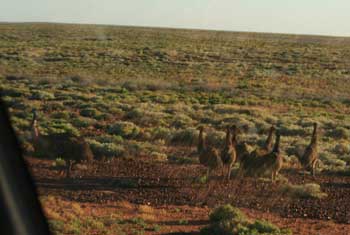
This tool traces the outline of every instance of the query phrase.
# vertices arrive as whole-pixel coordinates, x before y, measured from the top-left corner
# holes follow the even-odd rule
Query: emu
[[[273,134],[275,133],[276,129],[274,126],[271,126],[270,130],[269,128],[269,133],[264,145],[262,148],[257,148],[253,153],[260,156],[266,155],[267,153],[271,152],[271,151],[273,147]]]
[[[303,166],[304,170],[311,171],[313,177],[315,177],[316,163],[317,165],[318,159],[318,124],[315,122],[313,125],[313,132],[310,144],[306,147],[304,154],[300,157],[301,156],[298,156],[301,164]]]
[[[240,135],[241,131],[236,125],[232,125],[231,127],[232,135],[232,142],[235,147],[236,151],[236,161],[240,162],[250,153],[248,150],[249,148],[247,143],[243,142],[238,142],[238,140],[237,138],[239,133]]]
[[[247,156],[242,162],[242,168],[243,174],[246,174],[254,176],[260,175],[264,173],[269,170],[270,172],[271,170],[271,178],[272,182],[275,182],[277,176],[282,167],[283,163],[283,158],[280,152],[280,134],[278,131],[276,134],[276,139],[275,144],[272,150],[268,153],[264,155],[258,155],[253,153]]]
[[[221,152],[221,158],[223,165],[223,177],[225,177],[225,167],[227,170],[227,179],[229,180],[230,178],[232,166],[233,166],[236,160],[237,156],[235,146],[232,142],[232,132],[234,136],[235,134],[236,136],[236,126],[231,127],[227,126],[226,135],[225,145]]]
[[[199,130],[199,135],[198,142],[197,151],[199,155],[199,163],[207,168],[207,179],[209,179],[211,171],[216,169],[222,167],[222,160],[221,160],[219,151],[215,148],[210,146],[210,147],[207,146],[205,141],[204,134],[204,127],[202,126],[198,128]]]
[[[80,163],[85,161],[89,163],[92,162],[94,157],[89,145],[83,138],[79,137],[75,137],[70,135],[66,133],[60,133],[45,135],[41,134],[38,127],[37,114],[35,109],[33,109],[33,117],[31,125],[32,129],[32,134],[33,146],[36,153],[44,154],[50,158],[54,159],[58,157],[62,157],[66,162],[66,177],[70,179],[70,175],[73,164]]]

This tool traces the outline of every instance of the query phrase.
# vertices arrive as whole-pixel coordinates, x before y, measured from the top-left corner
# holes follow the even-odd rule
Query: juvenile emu
[[[83,138],[79,137],[75,137],[65,133],[61,133],[46,135],[41,134],[38,128],[37,115],[35,110],[33,110],[33,117],[31,125],[32,127],[32,134],[33,146],[36,153],[44,154],[50,158],[54,159],[58,157],[63,158],[66,162],[66,177],[69,178],[73,164],[84,162],[82,161],[91,162],[94,157],[89,145]]]
[[[227,170],[227,179],[229,180],[230,178],[232,166],[234,165],[237,156],[236,153],[235,145],[233,145],[232,140],[232,135],[236,135],[236,126],[232,126],[231,129],[228,125],[226,132],[226,136],[225,145],[222,151],[221,152],[221,158],[223,165],[223,177],[225,177],[225,167]]]
[[[300,162],[304,169],[311,172],[314,178],[315,176],[316,165],[318,161],[318,151],[317,147],[318,143],[318,124],[314,122],[313,127],[314,127],[312,136],[310,144],[306,147],[304,154],[300,157],[299,158]]]
[[[199,130],[199,135],[198,142],[197,151],[199,155],[199,160],[200,164],[206,167],[207,167],[207,178],[209,179],[211,171],[216,169],[222,167],[222,161],[220,157],[219,151],[216,148],[212,147],[208,147],[206,144],[204,136],[204,127],[202,126],[198,128]]]

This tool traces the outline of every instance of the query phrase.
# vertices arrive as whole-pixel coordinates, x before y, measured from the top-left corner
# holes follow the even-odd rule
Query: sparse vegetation
[[[313,183],[311,183],[303,185],[297,185],[289,184],[289,183],[281,187],[281,192],[290,197],[305,198],[312,198],[321,199],[328,196],[327,195],[327,194],[322,192],[321,189],[320,185]]]
[[[197,193],[208,184],[208,177],[199,174],[190,179],[186,176],[178,177],[176,170],[161,180],[155,171],[148,182],[134,173],[153,164],[190,173],[186,167],[197,167],[199,161],[194,149],[198,142],[198,126],[205,125],[207,129],[205,138],[210,146],[221,150],[225,135],[224,126],[236,124],[242,131],[237,142],[247,144],[249,152],[263,145],[265,140],[265,130],[273,124],[282,135],[280,150],[285,168],[300,168],[298,158],[303,154],[309,141],[312,123],[319,123],[318,151],[320,168],[325,174],[346,176],[350,175],[350,116],[349,71],[350,40],[346,38],[334,38],[307,36],[294,36],[271,34],[241,33],[83,25],[45,24],[0,24],[0,93],[11,115],[11,120],[26,156],[48,157],[48,151],[36,152],[31,135],[31,109],[38,109],[39,128],[43,135],[56,135],[65,134],[72,137],[85,139],[97,160],[104,159],[119,161],[122,156],[132,160],[141,160],[147,164],[135,169],[112,169],[113,161],[109,161],[100,169],[90,169],[87,174],[99,179],[105,177],[104,172],[92,173],[93,170],[114,172],[107,184],[113,189],[102,187],[98,192],[102,201],[105,195],[130,190],[128,196],[140,193],[144,197],[153,197],[159,195],[148,192],[154,187],[161,193],[186,192],[186,196],[172,195],[166,202],[178,203],[179,198],[190,201],[194,198],[188,188],[181,190],[187,181],[194,185]],[[96,234],[96,230],[101,234],[142,234],[149,230],[156,232],[162,228],[143,217],[132,219],[113,214],[107,218],[98,218],[94,215],[83,216],[83,208],[69,205],[66,217],[56,210],[49,211],[50,227],[58,234]],[[265,221],[249,221],[238,209],[225,206],[219,208],[212,213],[210,226],[202,230],[202,234],[219,230],[221,234],[289,234]],[[325,200],[326,196],[317,184],[294,185],[286,184],[280,189],[284,196],[297,200]],[[63,167],[70,156],[54,155],[49,166]],[[71,191],[72,198],[91,200],[82,191],[78,195]],[[176,222],[186,226],[191,222],[177,217]],[[269,185],[270,181],[258,180],[258,184]],[[52,199],[54,206],[59,207],[61,201]],[[280,182],[289,182],[281,176]],[[158,185],[169,188],[159,190]]]
[[[210,226],[204,227],[201,231],[201,235],[221,234],[224,235],[274,235],[293,234],[288,230],[281,230],[276,226],[266,221],[257,220],[252,222],[246,217],[244,213],[228,204],[229,205],[224,205],[217,208],[210,214]]]

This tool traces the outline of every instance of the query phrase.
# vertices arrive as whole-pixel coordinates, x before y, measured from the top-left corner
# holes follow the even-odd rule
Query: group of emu
[[[240,132],[239,128],[234,125],[226,128],[226,137],[225,142],[221,151],[217,148],[207,145],[204,134],[204,126],[198,127],[199,133],[197,152],[200,164],[207,168],[207,178],[209,178],[212,171],[218,169],[222,169],[222,173],[223,179],[230,179],[231,171],[233,166],[237,161],[241,164],[238,172],[238,176],[248,175],[255,176],[260,175],[266,172],[271,172],[271,179],[274,183],[283,163],[283,158],[280,152],[280,132],[273,126],[271,127],[266,141],[263,147],[260,147],[249,153],[249,146],[244,142],[238,142],[237,137]],[[54,159],[60,157],[66,160],[66,177],[70,177],[70,174],[73,164],[83,162],[93,162],[94,156],[89,145],[82,137],[77,137],[64,133],[58,133],[46,135],[42,135],[38,128],[37,115],[35,110],[33,110],[32,129],[32,139],[35,152],[44,154],[49,157]],[[315,168],[318,160],[317,145],[317,123],[314,123],[314,128],[310,144],[307,147],[303,155],[299,157],[300,162],[305,170],[311,171],[313,176],[315,176]],[[276,134],[275,143],[273,146],[273,137]]]
[[[280,151],[280,132],[273,126],[270,128],[268,136],[263,147],[259,147],[254,150],[255,151],[249,152],[247,143],[237,141],[237,136],[240,131],[235,125],[230,127],[228,126],[226,130],[226,137],[224,146],[221,151],[214,147],[206,145],[204,134],[204,127],[199,127],[199,140],[197,148],[200,163],[207,168],[207,178],[209,179],[211,171],[217,169],[222,169],[223,178],[230,179],[231,169],[236,162],[240,162],[240,167],[238,172],[238,176],[248,175],[253,176],[258,176],[267,172],[271,172],[271,180],[274,182],[283,164],[283,158]],[[314,122],[313,126],[314,128],[310,144],[307,146],[303,155],[298,157],[304,169],[310,171],[314,177],[315,175],[315,170],[318,159],[317,144],[318,135],[317,134],[318,125]],[[273,135],[276,134],[275,142],[273,146]]]

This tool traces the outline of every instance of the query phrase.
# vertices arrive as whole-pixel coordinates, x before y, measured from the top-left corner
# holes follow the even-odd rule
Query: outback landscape
[[[350,38],[192,30],[63,24],[4,24],[0,25],[0,93],[7,106],[29,168],[35,180],[44,210],[54,234],[270,234],[350,234]],[[244,159],[253,159],[265,146],[271,127],[275,128],[270,148],[264,156],[280,163],[276,180],[272,179],[269,169],[258,175],[246,174],[241,176]],[[206,156],[213,159],[227,150],[227,145],[235,149],[230,179],[222,176],[222,166],[216,161],[202,161]],[[310,143],[317,147],[317,162],[314,176],[301,160]],[[62,149],[72,143],[90,150],[93,160],[80,162],[73,150],[57,150],[56,145]],[[247,161],[250,172],[257,172],[262,168]],[[247,155],[241,154],[238,146],[244,144]],[[42,140],[51,145],[38,145]]]

